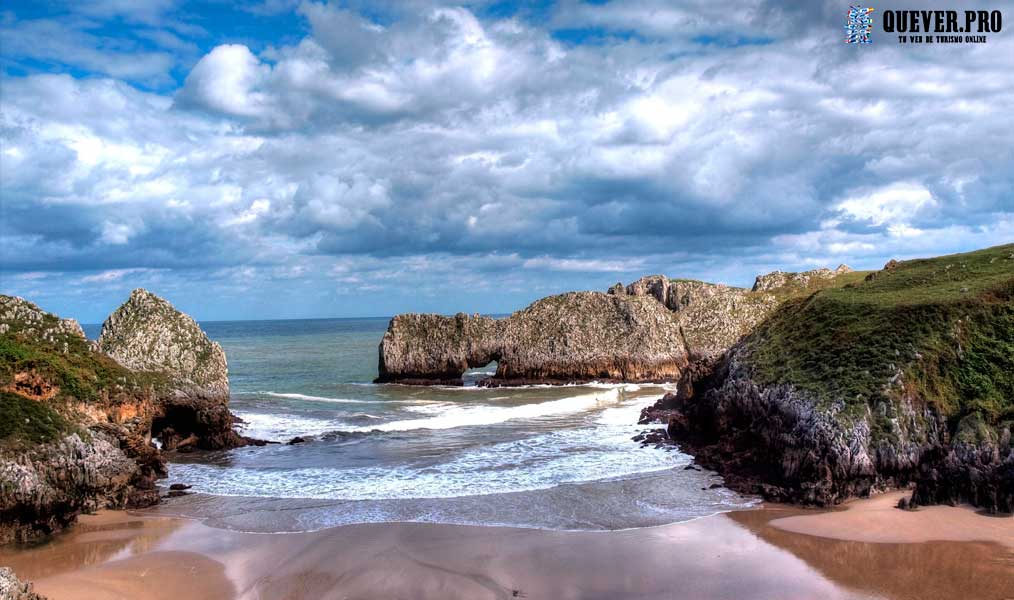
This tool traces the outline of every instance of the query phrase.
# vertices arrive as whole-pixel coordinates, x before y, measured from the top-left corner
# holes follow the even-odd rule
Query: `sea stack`
[[[133,291],[128,300],[111,314],[103,324],[99,341],[99,349],[127,368],[140,371],[156,371],[166,374],[170,379],[170,384],[178,395],[209,399],[227,399],[229,395],[228,371],[225,353],[219,344],[210,340],[197,323],[189,316],[179,311],[167,301],[144,289],[138,288]]]
[[[575,292],[544,298],[502,320],[479,316],[399,315],[392,320],[380,346],[379,382],[460,384],[464,370],[497,361],[497,374],[485,381],[485,385],[512,385],[528,383],[566,383],[594,381],[668,381],[677,379],[688,361],[678,322],[673,313],[652,298],[616,296],[595,292]]]

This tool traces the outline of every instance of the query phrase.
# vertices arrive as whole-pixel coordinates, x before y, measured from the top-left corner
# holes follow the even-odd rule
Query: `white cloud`
[[[244,44],[227,44],[216,47],[198,62],[187,77],[179,99],[233,116],[252,117],[265,115],[269,109],[267,96],[259,90],[271,73],[271,66],[263,64]]]
[[[860,194],[854,194],[837,204],[836,208],[849,217],[859,220],[867,221],[873,225],[903,226],[912,221],[920,212],[936,207],[937,203],[930,191],[922,184],[914,182],[899,182]]]

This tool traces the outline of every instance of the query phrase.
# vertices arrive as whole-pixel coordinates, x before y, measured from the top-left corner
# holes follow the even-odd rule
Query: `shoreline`
[[[791,597],[862,598],[1005,598],[1014,584],[1014,517],[986,517],[967,507],[931,507],[910,512],[885,507],[906,492],[890,492],[865,500],[852,501],[832,511],[771,504],[656,527],[598,532],[419,523],[383,523],[346,525],[307,533],[249,533],[215,528],[192,518],[160,516],[157,511],[109,511],[83,516],[78,524],[44,544],[21,549],[0,548],[0,561],[52,600],[123,598],[327,598],[747,598]],[[906,521],[942,537],[931,541],[911,536]],[[877,537],[884,530],[895,532],[891,541]]]

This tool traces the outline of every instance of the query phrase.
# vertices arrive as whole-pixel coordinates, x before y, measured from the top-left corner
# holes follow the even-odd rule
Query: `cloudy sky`
[[[756,273],[827,266],[880,267],[887,259],[935,255],[1014,241],[1014,39],[1006,30],[980,45],[900,45],[877,25],[872,46],[844,45],[842,27],[848,2],[745,0],[736,6],[715,0],[618,2],[334,2],[267,0],[258,3],[111,0],[75,0],[67,3],[5,2],[0,9],[0,87],[2,292],[22,295],[59,314],[97,323],[136,286],[148,287],[201,319],[387,315],[407,311],[508,313],[543,295],[574,289],[598,289],[652,272],[749,286]],[[1014,30],[1014,8],[1003,15]],[[938,8],[971,6],[954,0]]]

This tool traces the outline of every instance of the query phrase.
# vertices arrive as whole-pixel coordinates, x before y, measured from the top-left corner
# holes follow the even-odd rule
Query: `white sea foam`
[[[338,420],[322,419],[292,414],[249,413],[237,410],[237,415],[246,423],[241,426],[243,434],[255,438],[275,441],[289,439],[297,435],[318,435],[346,427],[346,423]]]
[[[300,400],[326,402],[344,404],[370,404],[375,402],[364,400],[328,397],[309,395],[297,393],[285,393],[268,391],[260,392],[260,393],[268,396]]]
[[[552,431],[520,439],[475,447],[447,455],[444,461],[346,468],[302,467],[282,471],[234,466],[226,467],[204,464],[173,464],[172,477],[191,483],[197,491],[223,495],[358,500],[408,498],[441,498],[502,493],[550,488],[561,484],[594,481],[668,469],[686,464],[690,458],[680,453],[639,447],[629,440],[637,426],[620,418],[620,414],[632,415],[648,402],[642,401],[611,408],[594,426]],[[578,410],[579,403],[598,402],[595,395],[579,400],[571,398],[553,402],[570,402],[568,410]]]
[[[615,403],[619,397],[619,389],[609,389],[604,391],[574,396],[557,400],[513,406],[463,405],[452,403],[446,403],[447,408],[431,417],[393,421],[372,426],[356,428],[355,431],[405,431],[417,429],[449,429],[459,427],[490,425],[517,419],[529,419],[547,416],[589,411],[604,404]]]
[[[288,393],[268,391],[262,391],[257,393],[269,396],[281,398],[307,401],[343,404],[424,404],[433,403],[438,401],[422,399],[402,400],[391,400],[383,399],[371,400],[340,398],[319,396],[296,393]]]

